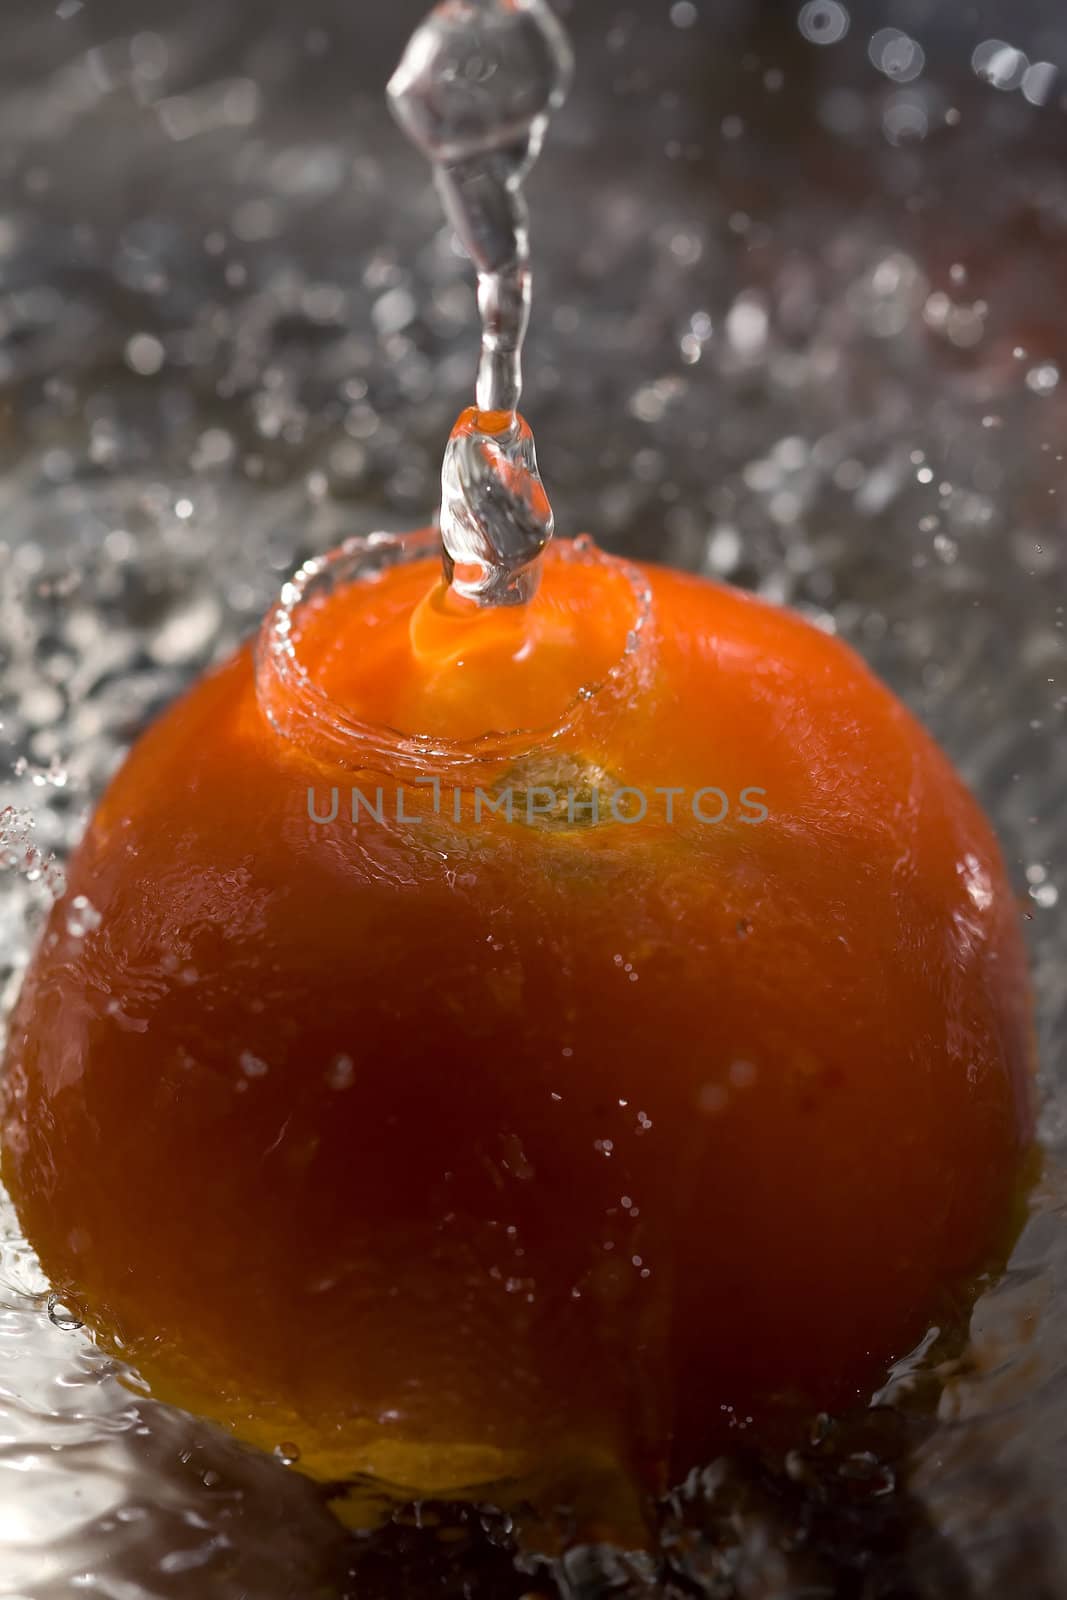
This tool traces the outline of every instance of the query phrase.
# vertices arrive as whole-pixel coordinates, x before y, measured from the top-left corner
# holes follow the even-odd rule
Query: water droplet
[[[77,895],[72,898],[67,919],[67,929],[73,938],[81,938],[98,927],[102,920],[100,912],[96,909],[85,895]]]
[[[1046,105],[1051,93],[1059,69],[1051,62],[1039,61],[1028,66],[1023,74],[1021,88],[1024,97],[1033,105]]]
[[[162,369],[165,359],[164,345],[153,335],[146,333],[134,334],[127,342],[124,353],[127,365],[137,374],[143,376],[153,376]]]
[[[1040,395],[1050,394],[1058,385],[1060,378],[1059,368],[1055,362],[1046,362],[1032,368],[1027,372],[1025,381],[1028,388],[1034,393]]]
[[[972,55],[972,67],[977,76],[999,90],[1010,91],[1020,86],[1029,65],[1028,59],[1022,51],[999,39],[987,39],[977,46]]]
[[[768,337],[769,319],[766,304],[760,294],[746,290],[737,298],[727,314],[725,328],[728,341],[734,350],[743,358],[754,358],[763,348]]]
[[[986,911],[992,906],[994,897],[991,879],[987,870],[973,853],[967,853],[957,865],[957,873],[972,904],[977,910]]]
[[[75,1316],[63,1303],[56,1294],[52,1293],[48,1296],[47,1305],[47,1316],[54,1326],[63,1331],[77,1331],[84,1326],[83,1322]]]
[[[798,26],[804,38],[815,44],[828,45],[836,43],[843,39],[848,31],[850,23],[849,14],[845,7],[836,0],[808,0],[801,8],[798,18]]]
[[[670,21],[677,28],[685,30],[694,27],[700,18],[696,5],[690,0],[675,0],[670,9]]]
[[[159,627],[149,644],[149,652],[153,660],[162,665],[176,665],[193,659],[209,645],[222,619],[221,607],[214,595],[205,592],[195,595],[186,603],[179,606]],[[189,505],[188,501],[178,505]]]
[[[918,42],[897,28],[885,28],[875,32],[869,41],[868,54],[872,64],[888,77],[899,83],[911,82],[920,76],[925,66],[925,54]]]

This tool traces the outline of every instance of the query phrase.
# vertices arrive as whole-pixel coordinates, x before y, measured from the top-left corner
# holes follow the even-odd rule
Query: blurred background
[[[1065,550],[1067,417],[1067,10],[1060,0],[559,0],[577,47],[578,77],[530,183],[536,287],[524,402],[561,532],[724,578],[791,605],[854,643],[942,740],[995,818],[1032,940],[1045,1090],[1046,1173],[1008,1275],[978,1302],[968,1352],[929,1348],[890,1377],[873,1422],[815,1441],[791,1463],[718,1462],[669,1507],[660,1560],[635,1566],[592,1552],[551,1573],[519,1561],[504,1521],[455,1511],[401,1515],[373,1541],[343,1540],[318,1495],[281,1461],[255,1458],[130,1390],[49,1297],[8,1213],[0,1253],[0,1595],[150,1597],[604,1594],[1002,1597],[1013,1584],[1031,1600],[1067,1593],[1067,1248],[1064,1244],[1067,826]],[[470,401],[478,340],[472,275],[445,226],[424,165],[389,120],[383,86],[424,6],[412,0],[162,4],[157,0],[5,0],[0,28],[0,982],[10,1001],[39,919],[99,789],[140,727],[196,674],[250,630],[295,565],[350,532],[424,525],[435,511],[442,447],[456,413]]]

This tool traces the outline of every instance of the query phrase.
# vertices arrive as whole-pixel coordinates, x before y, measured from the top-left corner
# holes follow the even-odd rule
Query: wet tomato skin
[[[600,734],[599,765],[638,791],[680,790],[670,823],[659,800],[640,823],[360,821],[345,813],[354,775],[273,732],[258,706],[249,647],[194,687],[137,744],[102,801],[35,955],[11,1025],[3,1090],[3,1170],[26,1230],[59,1294],[165,1398],[212,1417],[263,1447],[295,1441],[305,1469],[326,1479],[362,1473],[435,1494],[553,1470],[553,1462],[609,1463],[655,1489],[713,1451],[730,1429],[756,1427],[792,1405],[832,1409],[861,1395],[989,1256],[1004,1226],[1031,1134],[1029,994],[1016,908],[989,824],[929,737],[849,649],[787,613],[697,579],[650,567],[653,672],[638,697]],[[698,820],[690,796],[707,788],[729,797],[721,823]],[[69,898],[81,894],[100,912],[99,927],[72,934]],[[329,825],[309,816],[309,788],[323,805],[335,785],[343,804]],[[737,796],[755,789],[767,816],[747,821]]]

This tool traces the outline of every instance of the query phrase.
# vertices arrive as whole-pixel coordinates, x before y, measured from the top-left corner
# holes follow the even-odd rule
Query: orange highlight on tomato
[[[427,540],[373,579],[314,583],[249,646],[187,694],[144,736],[114,780],[71,867],[69,889],[100,911],[100,926],[75,934],[57,905],[27,977],[10,1032],[3,1100],[3,1174],[56,1291],[165,1398],[216,1419],[256,1445],[298,1444],[302,1468],[327,1480],[363,1474],[423,1495],[596,1483],[606,1531],[624,1523],[627,1494],[661,1490],[740,1427],[759,1431],[800,1410],[853,1404],[918,1338],[1002,1242],[1032,1131],[1030,1002],[1017,912],[990,826],[926,733],[848,648],[792,615],[711,583],[648,566],[635,572],[586,548],[550,546],[536,601],[489,612],[457,608],[434,584]]]

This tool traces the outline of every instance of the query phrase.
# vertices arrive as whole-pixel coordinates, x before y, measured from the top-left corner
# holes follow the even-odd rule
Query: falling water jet
[[[430,159],[446,212],[477,271],[482,340],[475,406],[462,414],[447,445],[442,471],[441,531],[445,577],[455,594],[483,605],[523,604],[536,593],[542,556],[555,523],[538,470],[532,433],[517,410],[522,388],[521,354],[530,311],[529,224],[522,182],[540,150],[551,111],[563,103],[574,64],[567,36],[544,0],[443,0],[414,34],[389,85],[390,102],[399,123]]]

